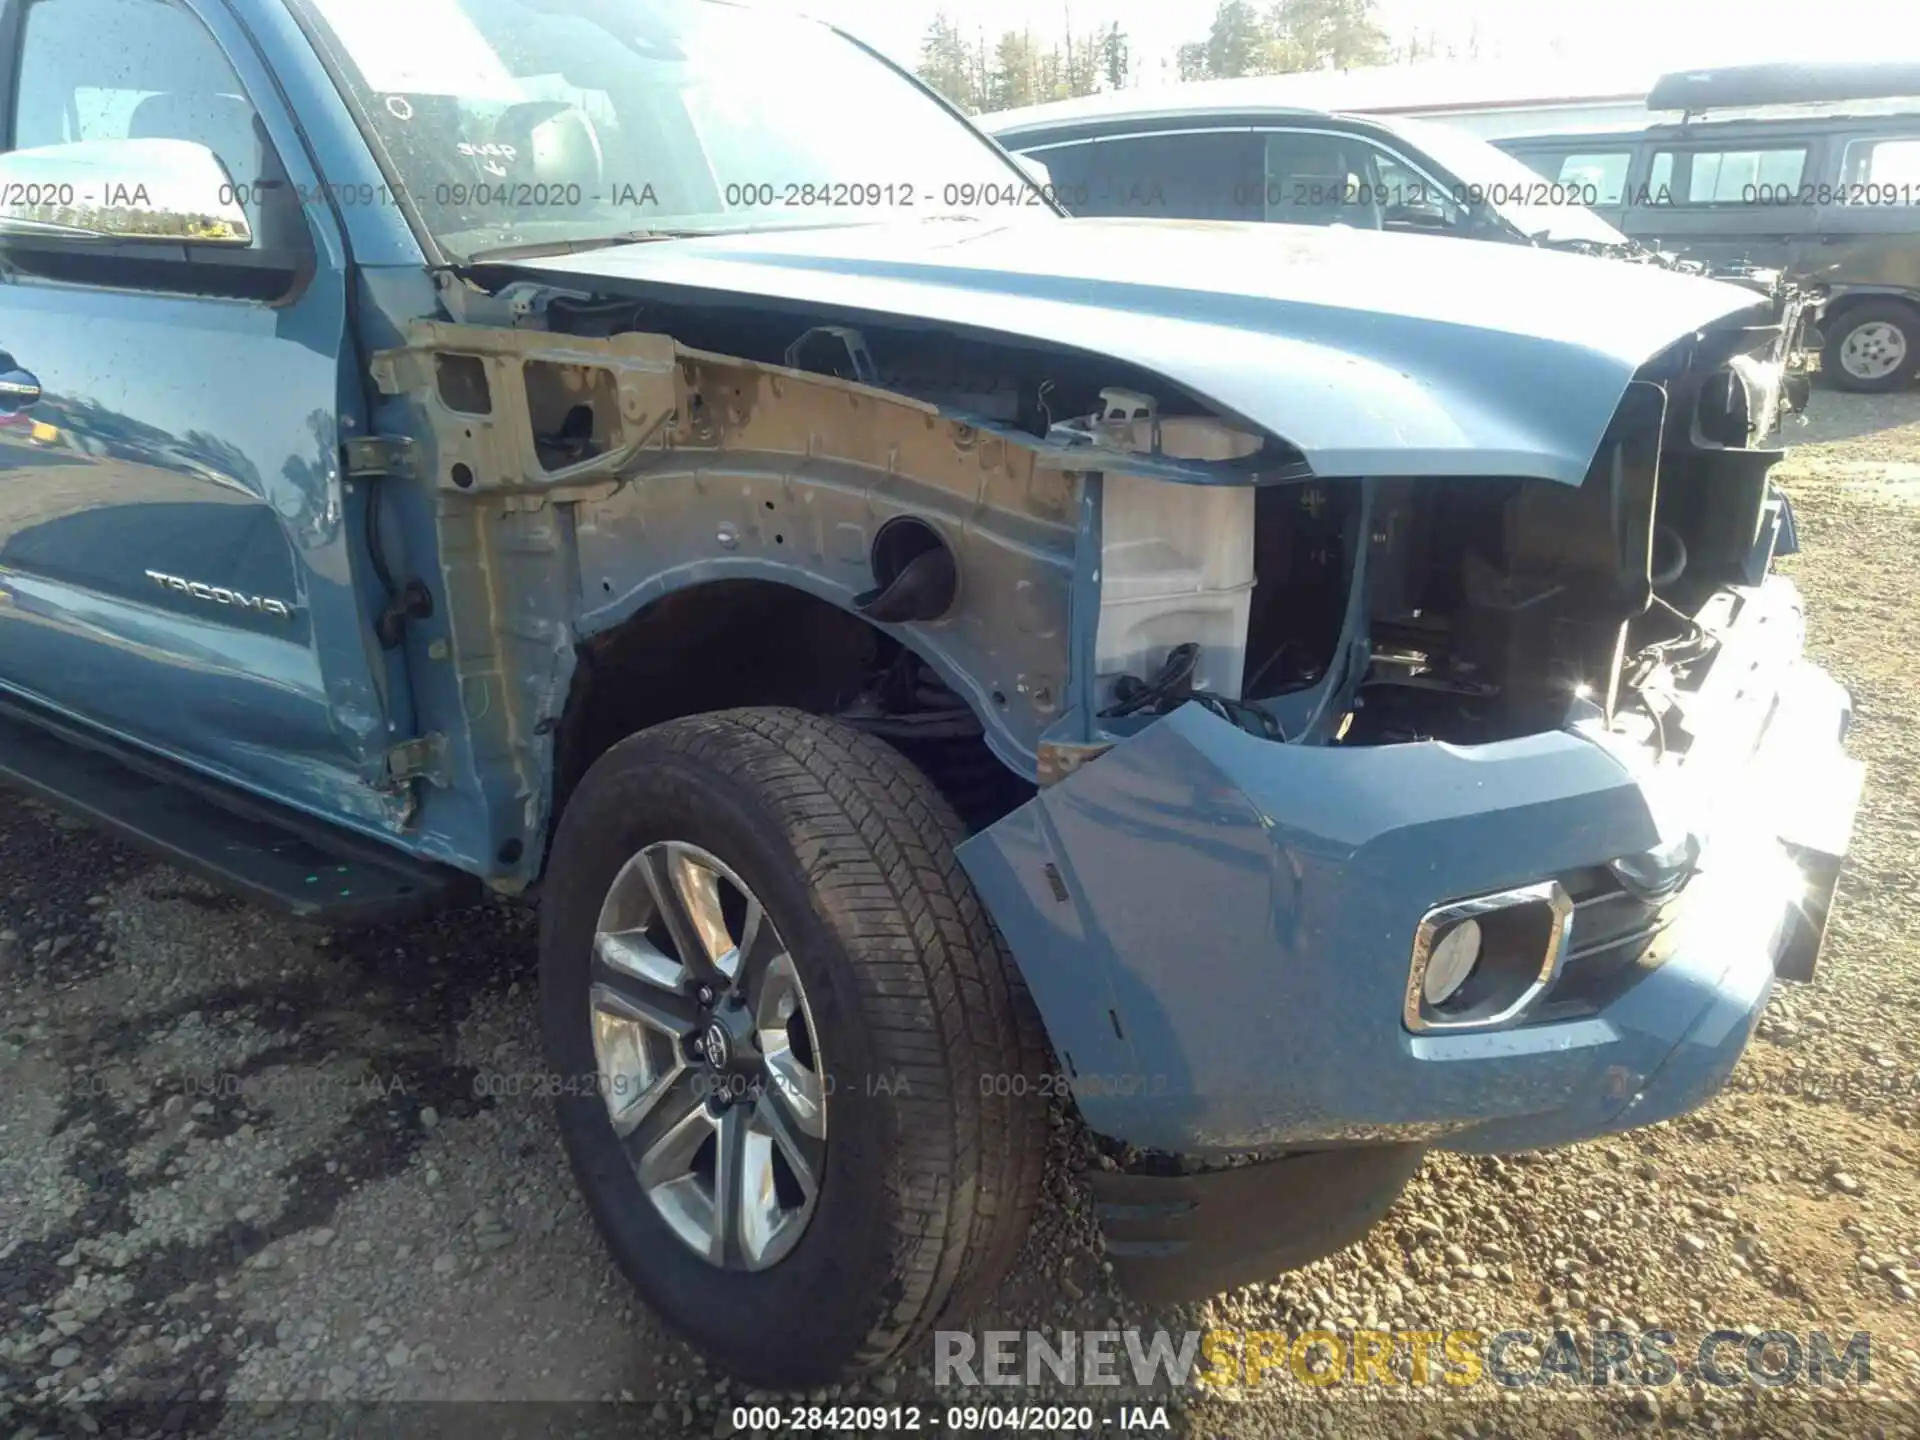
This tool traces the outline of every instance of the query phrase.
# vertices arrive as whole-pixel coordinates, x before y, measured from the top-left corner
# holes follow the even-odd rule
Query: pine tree
[[[1249,0],[1223,0],[1216,12],[1205,47],[1206,73],[1211,78],[1227,78],[1261,73],[1262,53],[1267,36],[1262,17]]]
[[[1050,88],[1045,82],[1045,66],[1028,33],[1009,31],[1003,34],[994,49],[993,68],[989,79],[986,99],[988,110],[998,111],[1033,105],[1051,97]]]
[[[1265,58],[1270,73],[1353,68],[1387,63],[1393,54],[1388,35],[1375,20],[1376,0],[1277,0],[1266,16],[1268,52]]]
[[[922,42],[918,75],[933,88],[969,112],[977,112],[981,96],[974,83],[973,68],[968,48],[957,27],[945,12],[937,12]]]
[[[1246,0],[1221,0],[1206,40],[1181,46],[1176,59],[1180,79],[1191,80],[1386,64],[1394,57],[1394,47],[1376,19],[1377,0],[1279,0],[1262,13]]]
[[[1099,89],[1103,68],[1103,38],[1097,33],[1076,37],[1069,31],[1065,38],[1065,47],[1057,77],[1057,87],[1061,98],[1091,95]]]
[[[1100,41],[1100,64],[1106,88],[1116,90],[1125,88],[1128,80],[1131,60],[1127,38],[1116,21],[1102,35]]]

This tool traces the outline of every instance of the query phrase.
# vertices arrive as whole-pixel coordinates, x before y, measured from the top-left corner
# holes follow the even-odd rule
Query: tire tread
[[[863,1016],[881,1073],[901,1077],[897,1163],[886,1181],[901,1220],[893,1274],[871,1329],[848,1366],[849,1373],[876,1367],[943,1323],[956,1323],[984,1303],[1009,1269],[1032,1220],[1044,1169],[1048,1122],[1037,1084],[1003,1096],[981,1077],[1041,1074],[1047,1052],[1037,1013],[1015,965],[953,851],[966,834],[956,813],[924,774],[886,743],[833,721],[797,710],[758,708],[707,713],[668,722],[622,741],[600,763],[630,746],[673,750],[744,785],[770,808],[791,844],[822,916],[840,932],[852,957]]]

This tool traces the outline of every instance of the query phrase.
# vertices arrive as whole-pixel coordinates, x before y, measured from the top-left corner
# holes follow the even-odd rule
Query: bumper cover
[[[1771,708],[1745,729],[1760,741],[1738,764],[1700,765],[1689,814],[1675,820],[1616,755],[1588,737],[1562,731],[1469,749],[1433,743],[1361,749],[1311,748],[1259,740],[1191,704],[1152,725],[964,844],[960,856],[1018,959],[1090,1127],[1143,1148],[1203,1156],[1331,1143],[1411,1144],[1490,1153],[1562,1144],[1666,1118],[1703,1103],[1726,1081],[1772,988],[1778,959],[1815,947],[1859,792],[1860,768],[1840,747],[1851,709],[1844,689],[1797,656],[1799,635],[1783,626],[1769,685],[1746,702]],[[1401,1024],[1401,1002],[1418,917],[1436,902],[1509,888],[1658,848],[1681,826],[1705,837],[1699,866],[1655,947],[1587,1012],[1481,1032],[1412,1035]],[[1833,859],[1823,872],[1794,862],[1816,853]]]

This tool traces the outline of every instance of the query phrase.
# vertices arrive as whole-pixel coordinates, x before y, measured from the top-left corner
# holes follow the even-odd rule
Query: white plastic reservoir
[[[1232,699],[1240,696],[1253,583],[1255,490],[1252,486],[1183,484],[1109,473],[1103,479],[1102,512],[1101,605],[1096,644],[1097,703],[1104,709],[1116,680],[1127,673],[1150,680],[1175,646],[1192,641],[1201,647],[1192,686]]]

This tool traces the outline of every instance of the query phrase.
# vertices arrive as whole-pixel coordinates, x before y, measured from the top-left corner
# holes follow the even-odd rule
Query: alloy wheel
[[[815,1209],[825,1153],[828,1087],[808,999],[792,957],[758,898],[722,860],[689,843],[666,841],[647,846],[623,865],[604,900],[596,929],[589,1005],[598,1082],[611,1123],[644,1194],[679,1240],[719,1269],[755,1271],[778,1264],[800,1239]]]

